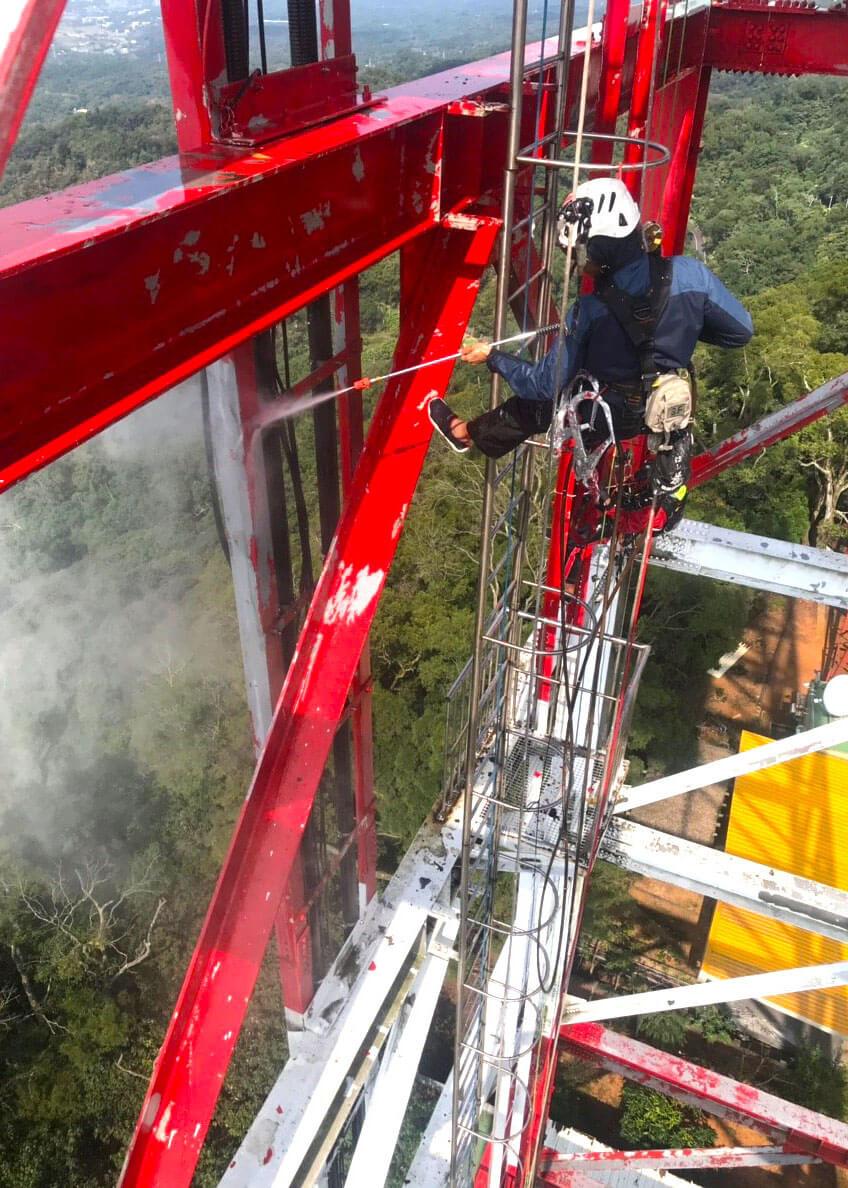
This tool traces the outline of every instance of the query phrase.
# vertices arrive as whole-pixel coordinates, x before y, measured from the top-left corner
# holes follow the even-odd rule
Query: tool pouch
[[[693,401],[690,379],[674,372],[659,375],[653,384],[646,401],[644,421],[649,433],[663,436],[663,441],[668,442],[672,431],[687,429],[692,419]]]

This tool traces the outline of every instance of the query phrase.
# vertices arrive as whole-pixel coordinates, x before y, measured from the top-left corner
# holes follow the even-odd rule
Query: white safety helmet
[[[641,224],[641,216],[639,208],[622,181],[608,176],[584,182],[567,198],[560,209],[557,228],[559,245],[564,251],[571,245],[585,244],[596,236],[624,239]]]

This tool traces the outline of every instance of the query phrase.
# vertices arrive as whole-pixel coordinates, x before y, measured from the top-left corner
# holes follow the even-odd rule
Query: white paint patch
[[[152,1127],[161,1102],[161,1093],[154,1093],[151,1097],[142,1117],[141,1126],[143,1130],[150,1130]]]
[[[178,125],[181,121],[189,119],[188,118],[187,114],[183,112],[180,108],[175,108],[175,121]]]
[[[400,512],[392,528],[392,540],[394,541],[398,539],[402,530],[404,521],[409,504],[405,503],[402,507]]]
[[[213,967],[211,974],[211,980],[214,981],[218,974],[220,970],[221,966],[221,961],[217,961]]]
[[[160,293],[161,284],[160,279],[162,273],[158,272],[145,278],[145,287],[149,294],[151,303],[153,306],[156,302]]]
[[[329,625],[339,622],[350,624],[367,611],[377,595],[385,576],[385,571],[380,569],[372,571],[368,565],[361,568],[354,578],[353,565],[341,565],[338,577],[338,587],[335,594],[328,601],[324,614],[324,622]]]
[[[182,242],[186,246],[192,246],[196,245],[200,238],[200,230],[192,230],[187,233]]]
[[[352,173],[354,178],[357,182],[361,182],[365,175],[365,168],[360,149],[357,147],[354,156],[352,168]]]
[[[332,258],[340,254],[348,248],[351,240],[345,240],[335,245],[325,253],[325,258]]]
[[[439,393],[437,389],[430,389],[422,399],[417,406],[417,411],[424,411],[431,400],[438,397]]]
[[[330,216],[330,202],[326,201],[315,208],[302,214],[300,217],[301,222],[307,234],[310,235],[316,231],[324,228],[326,219]]]
[[[251,296],[255,297],[272,290],[279,284],[279,279],[274,278],[252,291]]]
[[[167,1143],[169,1140],[169,1123],[174,1103],[170,1102],[167,1106],[157,1127],[154,1132],[154,1136],[160,1143]]]
[[[259,250],[266,248],[267,244],[263,236],[257,231],[253,235],[251,241],[251,245],[254,249]]]
[[[184,253],[179,246],[174,252],[173,257],[173,261],[175,264],[180,262],[183,258]]]

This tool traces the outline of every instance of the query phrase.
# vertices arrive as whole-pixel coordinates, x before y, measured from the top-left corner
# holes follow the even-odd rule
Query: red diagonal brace
[[[663,1171],[669,1169],[722,1169],[753,1166],[757,1167],[819,1162],[813,1158],[790,1150],[783,1146],[753,1146],[749,1147],[736,1147],[629,1150],[604,1149],[596,1150],[576,1150],[566,1154],[548,1148],[542,1152],[536,1184],[537,1188],[572,1188],[574,1173],[598,1171],[619,1171]]]
[[[769,414],[693,459],[690,487],[698,486],[719,474],[723,471],[756,455],[766,448],[792,435],[824,416],[837,411],[848,404],[848,373],[844,373],[811,392]]]
[[[761,1131],[785,1146],[787,1152],[801,1152],[839,1166],[848,1166],[848,1126],[831,1118],[782,1099],[595,1024],[586,1023],[562,1026],[560,1040],[573,1052],[608,1069],[722,1118],[740,1122]]]
[[[67,0],[4,0],[4,9],[7,3],[12,11],[4,20],[4,26],[9,25],[4,44],[0,44],[0,177],[4,170],[44,61]],[[13,14],[16,7],[20,10],[17,17]]]
[[[360,463],[277,706],[274,719],[159,1057],[121,1178],[123,1188],[188,1188],[248,1006],[281,896],[313,804],[318,784],[397,544],[430,439],[426,408],[430,395],[444,393],[454,365],[449,363],[409,375],[389,385],[376,411]],[[424,251],[415,253],[415,287],[405,282],[401,335],[393,366],[400,367],[458,350],[499,228],[496,220],[464,220],[463,227],[431,231]]]

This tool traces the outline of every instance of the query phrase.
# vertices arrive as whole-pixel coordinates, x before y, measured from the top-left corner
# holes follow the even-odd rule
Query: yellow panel
[[[848,821],[848,756],[833,752],[813,754],[736,780],[728,829],[727,852],[848,891],[848,847],[839,844]],[[848,946],[729,905],[719,904],[713,920],[703,971],[711,976],[727,977],[848,959]],[[769,1001],[792,1013],[843,1034],[848,1034],[848,987],[780,996]],[[771,740],[743,731],[739,750],[748,751]]]

